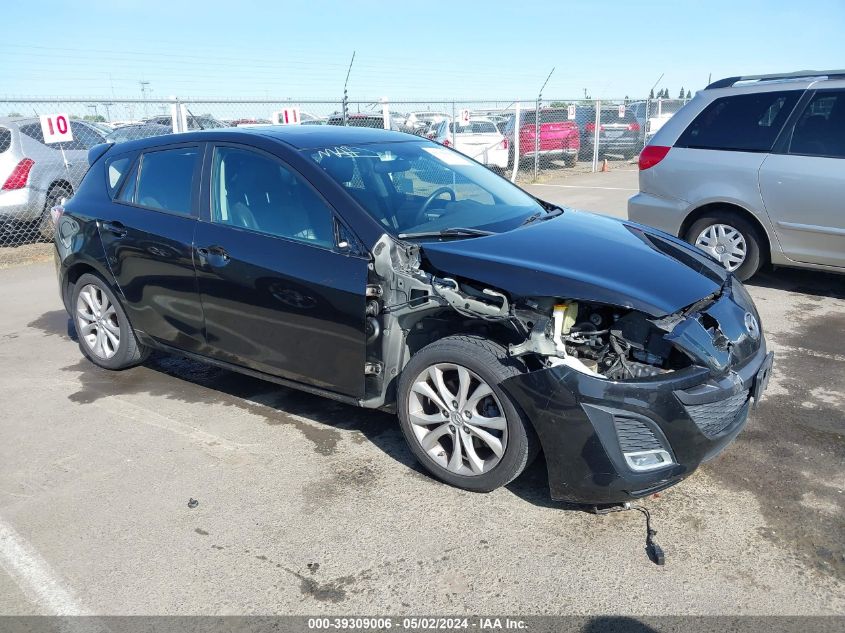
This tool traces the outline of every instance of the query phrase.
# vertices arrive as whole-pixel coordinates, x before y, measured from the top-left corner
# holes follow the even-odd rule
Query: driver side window
[[[214,149],[211,184],[212,188],[211,204],[212,222],[219,223],[329,248],[334,246],[333,215],[329,207],[299,175],[276,159],[253,151],[234,147],[219,146]]]

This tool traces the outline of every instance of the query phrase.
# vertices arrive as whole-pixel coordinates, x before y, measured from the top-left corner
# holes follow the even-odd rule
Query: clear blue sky
[[[675,98],[681,86],[695,90],[704,86],[711,72],[714,79],[735,74],[845,67],[845,2],[841,0],[790,1],[776,0],[666,0],[536,1],[344,0],[276,0],[272,2],[148,0],[5,1],[0,44],[0,96],[139,97],[139,80],[150,81],[151,96],[340,98],[351,52],[357,51],[349,86],[350,98],[533,98],[552,66],[556,69],[543,95],[551,99],[581,97],[585,88],[593,98],[641,97],[664,72],[662,83]]]

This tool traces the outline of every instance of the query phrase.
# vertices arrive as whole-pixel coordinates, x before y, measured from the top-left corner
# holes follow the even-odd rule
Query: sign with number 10
[[[73,141],[73,137],[68,115],[64,114],[53,114],[51,115],[40,115],[40,121],[44,142],[48,144],[55,143],[69,142]]]

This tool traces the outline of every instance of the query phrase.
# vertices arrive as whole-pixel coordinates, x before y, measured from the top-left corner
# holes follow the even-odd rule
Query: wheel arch
[[[758,231],[758,233],[763,242],[764,252],[765,259],[770,259],[772,250],[772,240],[767,229],[754,213],[743,207],[733,203],[723,202],[710,202],[696,208],[689,212],[680,227],[679,237],[685,240],[687,233],[695,222],[707,215],[714,212],[733,213],[747,222]]]
[[[88,273],[94,274],[102,279],[119,298],[121,296],[118,289],[115,284],[111,282],[108,273],[93,262],[86,260],[83,260],[72,263],[67,269],[63,276],[62,296],[66,309],[71,313],[71,300],[72,290],[79,278]]]
[[[48,187],[46,197],[49,198],[50,194],[58,188],[62,187],[65,188],[73,195],[74,189],[72,185],[68,180],[63,178],[55,179]]]

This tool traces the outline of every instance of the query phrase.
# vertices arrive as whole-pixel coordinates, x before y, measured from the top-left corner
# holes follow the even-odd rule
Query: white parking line
[[[629,191],[638,191],[638,188],[613,187],[597,186],[568,185],[543,183],[535,183],[528,186],[550,187],[584,189],[612,190]]]
[[[48,564],[29,543],[10,526],[0,518],[0,565],[30,600],[41,608],[42,614],[70,616],[88,615],[87,611],[75,600],[70,591],[63,586],[61,581]]]

